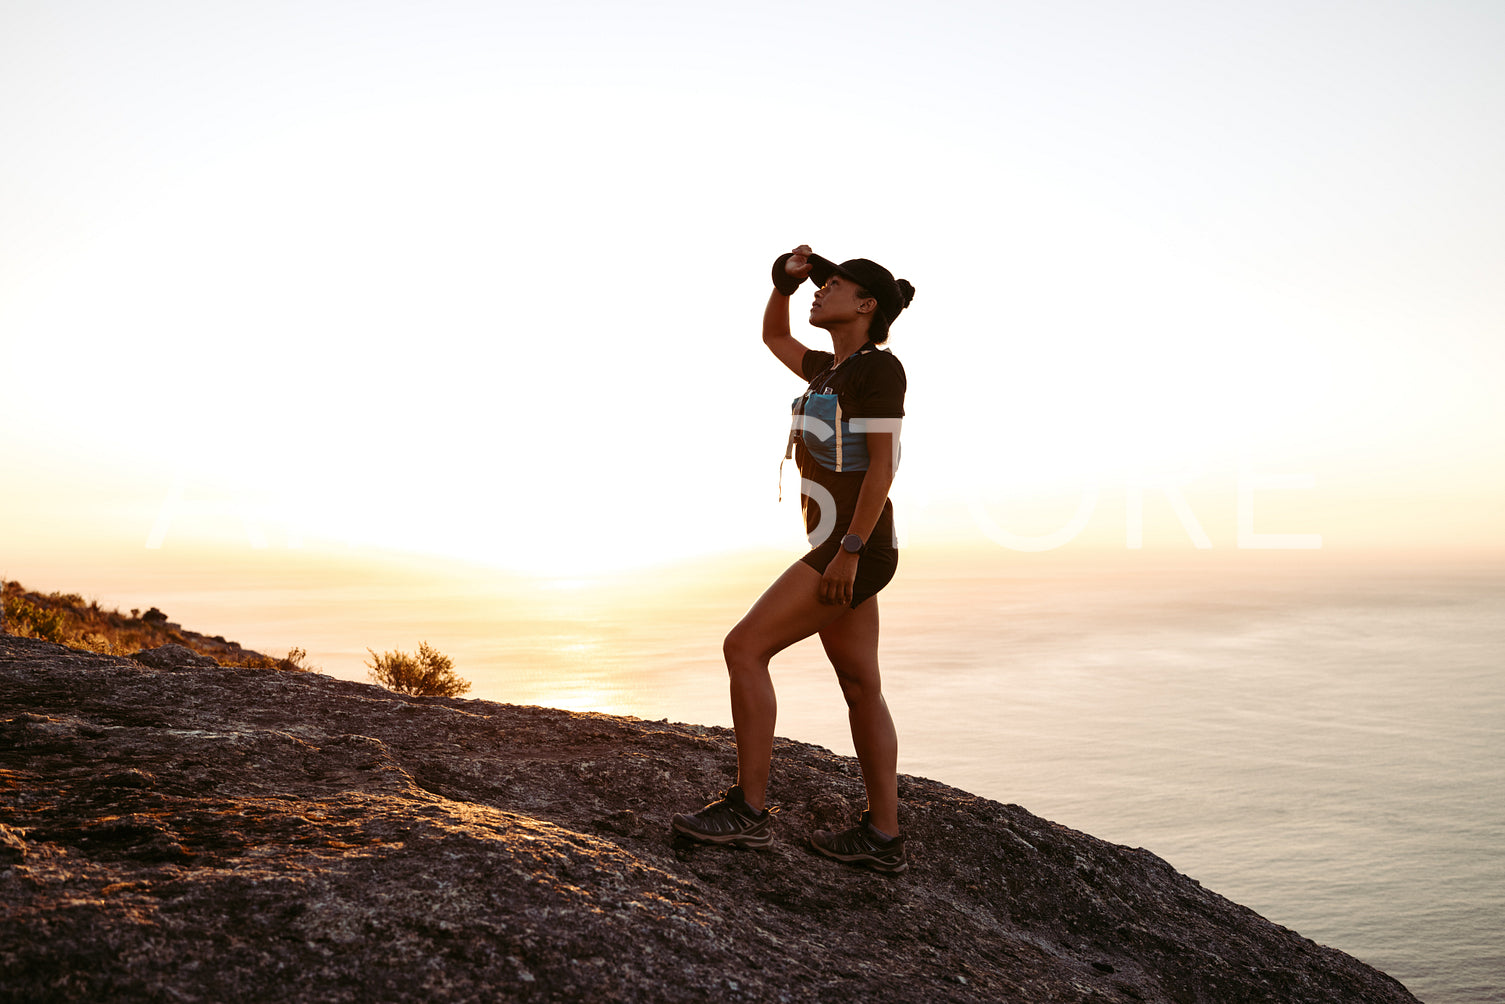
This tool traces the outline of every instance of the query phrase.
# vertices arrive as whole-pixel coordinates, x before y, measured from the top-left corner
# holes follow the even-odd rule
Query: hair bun
[[[903,307],[907,307],[913,299],[915,292],[913,285],[907,279],[898,279],[896,281],[902,300]]]

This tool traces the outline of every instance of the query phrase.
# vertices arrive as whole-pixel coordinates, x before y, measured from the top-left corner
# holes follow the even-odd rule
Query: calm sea
[[[902,738],[900,768],[1004,801],[1111,841],[1148,848],[1207,886],[1275,921],[1389,972],[1429,1004],[1505,1001],[1505,563],[1342,562],[1313,552],[1251,553],[1165,562],[1139,555],[1100,561],[993,553],[964,562],[908,557],[882,601],[884,686]],[[327,673],[363,679],[365,648],[413,650],[424,639],[453,657],[476,697],[709,724],[730,725],[719,639],[788,558],[774,555],[590,581],[521,582],[481,571],[395,565],[331,571],[311,558],[302,570],[229,569],[165,574],[153,582],[104,576],[93,587],[107,605],[158,605],[184,624],[273,652],[301,644]],[[781,734],[851,753],[841,695],[813,640],[774,660]]]

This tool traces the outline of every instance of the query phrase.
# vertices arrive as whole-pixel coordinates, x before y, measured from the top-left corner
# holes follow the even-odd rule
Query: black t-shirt
[[[866,439],[862,419],[899,419],[904,415],[904,397],[908,381],[897,357],[869,342],[832,370],[833,353],[808,349],[802,361],[802,373],[809,382],[807,390],[795,403],[796,414],[807,416],[795,441],[795,453],[801,476],[822,488],[833,504],[835,518],[825,533],[816,534],[822,527],[826,499],[822,492],[802,491],[802,507],[812,546],[818,546],[834,536],[837,540],[848,532],[867,467]],[[896,546],[891,502],[885,500],[884,508],[868,539],[876,546]]]

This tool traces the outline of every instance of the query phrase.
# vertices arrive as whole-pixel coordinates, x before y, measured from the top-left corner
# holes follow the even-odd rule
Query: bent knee
[[[866,702],[877,699],[881,699],[881,686],[876,678],[870,679],[838,673],[838,680],[845,702],[849,708],[854,708]]]
[[[740,624],[730,631],[724,639],[722,649],[724,658],[729,672],[735,672],[758,663],[760,654],[755,640]]]

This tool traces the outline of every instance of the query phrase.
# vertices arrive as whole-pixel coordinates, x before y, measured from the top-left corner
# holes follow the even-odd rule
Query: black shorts
[[[896,548],[868,544],[860,554],[853,590],[853,598],[850,605],[853,609],[883,589],[892,579],[897,569],[898,552]],[[840,537],[833,535],[827,542],[804,555],[800,560],[823,575],[827,567],[840,549]]]

